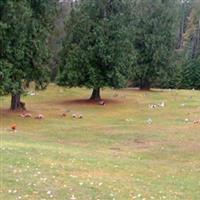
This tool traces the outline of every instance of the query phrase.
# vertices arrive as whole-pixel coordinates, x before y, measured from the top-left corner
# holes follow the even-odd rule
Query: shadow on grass
[[[89,99],[74,99],[70,100],[67,100],[59,102],[60,104],[65,105],[91,105],[104,106],[104,105],[100,105],[99,102],[94,101]],[[117,100],[111,99],[103,99],[101,100],[105,102],[105,105],[109,104],[118,104],[122,103],[122,101],[115,99]]]

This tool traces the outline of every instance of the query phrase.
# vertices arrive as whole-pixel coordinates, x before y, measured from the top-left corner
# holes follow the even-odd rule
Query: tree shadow
[[[65,100],[61,102],[60,103],[64,105],[93,105],[104,106],[102,105],[98,102],[93,100],[87,99],[73,99],[69,100]],[[110,104],[108,105],[113,104],[120,104],[121,102],[122,101],[115,99],[117,100],[111,99],[102,99],[103,102],[104,100],[105,105]]]

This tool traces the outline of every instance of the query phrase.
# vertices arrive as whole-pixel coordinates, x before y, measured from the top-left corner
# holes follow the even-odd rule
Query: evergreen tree
[[[184,36],[187,29],[188,20],[189,14],[190,16],[192,1],[194,0],[181,0],[179,6],[179,21],[180,21],[179,25],[178,29],[179,28],[178,34],[177,49],[183,49],[184,45]]]
[[[20,101],[21,95],[26,87],[30,81],[35,81],[36,85],[39,89],[43,88],[47,85],[48,79],[47,67],[45,65],[47,61],[48,56],[47,45],[47,41],[49,32],[52,27],[51,25],[52,17],[55,13],[56,6],[55,1],[41,0],[5,0],[0,2],[0,6],[1,16],[0,23],[2,31],[1,36],[1,43],[2,45],[0,59],[2,79],[0,80],[5,83],[1,90],[3,90],[7,93],[10,93],[12,97],[11,102],[11,109],[14,110],[20,108],[22,105]]]
[[[49,45],[52,57],[51,55],[51,57],[49,65],[50,65],[51,71],[51,81],[55,81],[58,72],[60,60],[59,55],[59,53],[62,49],[62,40],[64,39],[65,35],[65,18],[69,16],[72,5],[73,0],[68,0],[66,1],[59,1],[57,12],[58,14],[54,22],[55,25],[54,30],[49,39]]]
[[[134,44],[137,51],[137,65],[133,69],[133,79],[134,81],[138,80],[139,82],[140,89],[149,89],[153,81],[157,78],[159,74],[161,69],[166,71],[168,66],[175,47],[175,34],[176,26],[175,28],[176,14],[176,1],[172,0],[166,0],[168,1],[160,0],[139,0],[136,5],[136,12],[135,20],[136,18],[135,31]]]
[[[63,49],[61,53],[61,57],[62,63],[60,67],[60,73],[58,79],[59,86],[60,85],[71,87],[81,87],[85,86],[93,89],[91,99],[97,101],[101,100],[100,93],[100,88],[105,87],[110,87],[119,88],[125,86],[130,67],[134,61],[134,52],[132,43],[130,41],[130,27],[131,1],[127,0],[124,1],[120,0],[85,0],[77,3],[72,10],[69,18],[66,24],[66,36],[63,45]]]
[[[197,59],[200,53],[200,1],[198,0],[194,0],[190,3],[192,4],[192,8],[190,14],[188,18],[187,28],[185,34],[184,33],[185,47],[186,59]]]
[[[192,0],[189,2],[191,5],[191,9],[188,18],[186,26],[186,30],[184,34],[184,47],[182,55],[184,59],[183,58],[182,67],[182,71],[181,75],[182,75],[180,88],[185,88],[192,89],[190,88],[200,89],[200,60],[200,1],[198,0]]]
[[[4,60],[0,60],[0,96],[7,94],[7,89],[9,86],[11,82],[10,76],[12,67],[11,66],[11,65]]]
[[[181,88],[193,89],[200,89],[200,56],[196,59],[191,59],[187,61],[183,67],[182,73],[182,77]]]

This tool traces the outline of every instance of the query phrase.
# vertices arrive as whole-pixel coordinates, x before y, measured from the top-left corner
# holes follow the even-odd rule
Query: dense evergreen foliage
[[[160,72],[164,67],[166,71],[168,66],[169,68],[171,58],[174,51],[175,45],[175,34],[176,10],[175,1],[173,0],[164,1],[160,0],[141,0],[136,3],[135,9],[135,31],[134,46],[137,52],[137,63],[133,70],[133,80],[138,82],[140,89],[149,89],[152,83],[158,76]]]
[[[20,100],[21,96],[32,81],[35,83],[37,89],[44,89],[48,84],[50,77],[50,68],[52,71],[51,76],[51,80],[55,80],[58,71],[57,81],[59,85],[70,87],[87,87],[93,89],[91,99],[100,100],[100,88],[107,87],[121,88],[128,85],[140,87],[142,89],[149,89],[150,87],[165,88],[190,88],[200,89],[200,0],[79,0],[75,1],[71,0],[66,1],[48,0],[2,0],[0,3],[0,40],[1,44],[0,53],[0,95],[7,94],[11,94],[12,98],[11,105],[12,110],[21,107]],[[52,32],[54,26],[57,28]],[[53,57],[49,56],[53,53]]]
[[[21,106],[20,97],[26,87],[30,81],[35,81],[37,88],[45,88],[48,82],[48,69],[46,65],[48,58],[48,35],[52,27],[52,18],[55,14],[56,6],[55,1],[42,0],[44,1],[36,0],[5,0],[0,3],[0,11],[1,19],[0,17],[1,34],[0,36],[2,48],[0,57],[1,61],[1,93],[5,92],[12,94],[11,109],[16,109]]]
[[[127,75],[131,66],[133,65],[134,59],[134,51],[132,43],[130,41],[130,36],[131,32],[130,26],[131,6],[130,1],[126,0],[126,1],[117,0],[113,1],[101,0],[86,0],[81,2],[73,8],[70,16],[67,22],[66,29],[67,27],[66,36],[62,53],[62,63],[60,67],[60,74],[58,80],[60,85],[65,85],[71,87],[80,87],[84,86],[94,89],[91,99],[98,100],[100,99],[99,90],[103,87],[110,87],[119,88],[125,86],[127,79]]]
[[[200,1],[198,0],[193,0],[189,1],[184,1],[183,4],[187,4],[187,7],[190,7],[185,12],[187,11],[187,16],[188,16],[184,23],[185,28],[183,32],[183,44],[181,48],[179,49],[181,50],[180,54],[181,54],[183,58],[181,64],[180,62],[181,68],[181,81],[178,87],[192,89],[192,88],[199,89],[200,87],[200,59],[199,61],[200,55]]]
[[[182,76],[181,88],[185,88],[189,89],[193,88],[196,89],[200,89],[200,55],[198,58],[189,60],[183,65]]]

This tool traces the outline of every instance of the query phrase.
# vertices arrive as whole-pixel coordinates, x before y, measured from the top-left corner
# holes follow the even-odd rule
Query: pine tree
[[[184,36],[186,32],[187,28],[188,20],[189,14],[190,16],[192,2],[193,0],[190,1],[186,0],[181,0],[179,6],[180,4],[179,15],[180,20],[179,27],[178,36],[177,49],[183,49],[184,45]]]
[[[192,0],[191,2],[190,0],[191,8],[188,19],[186,29],[184,36],[184,51],[182,54],[184,58],[183,60],[182,67],[182,71],[181,88],[187,88],[192,89],[190,88],[200,89],[200,1],[198,0]]]
[[[0,58],[1,60],[1,67],[2,81],[6,84],[1,88],[5,93],[10,93],[12,97],[11,102],[11,109],[14,110],[20,108],[22,105],[20,100],[22,92],[23,93],[28,82],[35,81],[37,87],[41,89],[47,85],[48,79],[48,71],[46,64],[48,57],[48,50],[47,41],[49,32],[52,27],[51,26],[52,17],[55,13],[56,6],[54,1],[42,0],[44,1],[36,0],[23,0],[19,1],[15,0],[9,0],[5,1],[1,1],[0,5],[1,17],[0,22],[2,30],[1,37],[1,42],[2,46]]]
[[[100,88],[105,87],[111,87],[118,88],[123,87],[126,83],[127,75],[131,66],[134,61],[133,45],[130,41],[130,25],[131,1],[127,0],[124,1],[120,0],[85,0],[79,2],[72,10],[69,18],[66,24],[66,36],[63,45],[63,49],[61,53],[61,57],[62,63],[60,67],[60,72],[58,80],[59,85],[71,87],[85,87],[94,89],[91,96],[92,100],[98,101],[101,99],[100,94]]]
[[[157,79],[158,76],[161,69],[166,71],[168,66],[175,47],[175,38],[176,28],[175,26],[177,9],[176,11],[176,1],[172,0],[165,1],[163,0],[139,0],[136,5],[135,17],[136,21],[135,26],[135,33],[134,44],[137,51],[137,65],[133,69],[133,81],[138,80],[139,82],[140,89],[150,89],[152,82]]]
[[[192,8],[190,14],[188,18],[188,22],[186,31],[184,35],[184,37],[185,43],[186,57],[190,59],[194,59],[198,57],[200,53],[200,1],[198,0],[193,0],[192,3]]]
[[[200,56],[196,59],[191,59],[186,62],[183,67],[182,74],[182,82],[181,84],[182,88],[193,89],[200,89]]]

